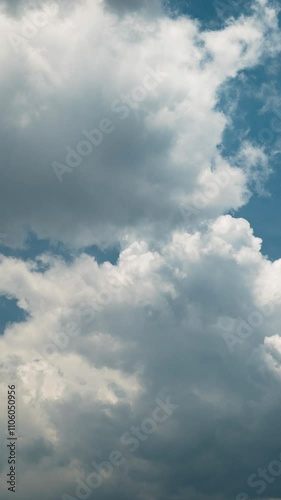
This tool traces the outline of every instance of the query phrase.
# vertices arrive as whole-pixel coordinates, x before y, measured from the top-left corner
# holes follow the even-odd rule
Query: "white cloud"
[[[0,263],[0,294],[14,296],[29,315],[25,323],[9,325],[0,339],[1,397],[5,401],[7,384],[17,376],[19,417],[18,455],[20,480],[18,498],[25,500],[56,498],[67,492],[74,495],[76,477],[87,478],[92,460],[104,461],[119,444],[119,437],[151,413],[159,393],[169,395],[181,410],[153,434],[129,460],[127,475],[120,469],[98,490],[99,498],[179,499],[214,500],[236,498],[251,471],[275,458],[275,426],[279,425],[280,357],[280,261],[272,263],[260,254],[261,244],[247,221],[223,214],[246,203],[254,186],[260,193],[271,168],[263,151],[246,141],[235,158],[223,159],[218,148],[231,118],[216,109],[221,85],[279,50],[276,20],[266,2],[259,2],[251,17],[242,17],[219,31],[201,31],[199,24],[185,17],[171,19],[157,8],[123,9],[124,5],[91,1],[75,5],[68,14],[63,8],[16,53],[9,39],[9,31],[22,32],[21,21],[2,12],[0,21],[5,43],[1,53],[3,110],[0,126],[4,133],[1,194],[1,204],[8,212],[0,211],[1,231],[8,233],[8,243],[16,246],[22,241],[27,224],[40,236],[59,240],[74,248],[118,241],[123,248],[117,265],[98,265],[93,258],[82,253],[70,265],[53,256],[42,257],[47,270],[40,272],[37,263],[2,257]],[[59,184],[51,165],[53,161],[65,162],[66,146],[76,147],[83,137],[82,131],[96,128],[105,116],[114,120],[115,130],[71,173],[66,173]],[[224,324],[234,329],[237,321],[274,301],[274,312],[231,354],[224,340]],[[135,100],[127,118],[111,110],[112,104],[144,82],[150,66],[167,74],[142,101]],[[6,500],[5,458],[1,457],[0,497]],[[181,217],[189,207],[196,207],[195,217]],[[5,436],[6,414],[1,412],[0,427]]]
[[[226,423],[235,418],[236,426],[241,426],[249,399],[255,402],[261,442],[270,443],[272,438],[265,424],[273,411],[272,403],[263,403],[267,393],[278,390],[273,381],[277,374],[268,372],[267,359],[259,356],[257,362],[252,361],[263,342],[279,352],[276,326],[280,319],[281,296],[274,291],[280,282],[280,262],[270,263],[260,253],[260,239],[255,237],[247,221],[224,216],[196,234],[174,233],[172,240],[161,250],[152,253],[144,242],[136,242],[122,252],[117,267],[109,264],[97,265],[93,258],[84,255],[68,266],[51,257],[49,269],[42,275],[29,264],[5,257],[0,266],[1,293],[15,295],[27,308],[31,316],[25,324],[16,324],[9,326],[1,340],[1,361],[11,361],[12,373],[2,372],[2,381],[9,380],[17,370],[20,425],[19,457],[24,457],[21,462],[21,498],[33,498],[37,491],[36,480],[28,490],[26,485],[31,472],[44,483],[48,469],[49,484],[46,496],[75,491],[75,476],[90,473],[89,460],[103,461],[117,445],[119,438],[138,419],[149,415],[149,409],[161,389],[165,388],[180,407],[175,419],[155,433],[131,460],[127,479],[134,495],[139,490],[140,482],[131,475],[135,466],[141,472],[139,460],[155,469],[155,477],[163,472],[182,441],[184,452],[174,463],[177,470],[188,470],[187,477],[174,482],[172,464],[167,477],[173,483],[172,492],[181,498],[180,489],[192,486],[194,499],[204,494],[198,472],[208,453],[210,458],[209,470],[204,483],[207,488],[216,473],[217,461],[225,460],[222,471],[226,474],[234,467],[236,457],[227,458],[234,439]],[[230,354],[223,338],[224,330],[220,318],[244,318],[253,310],[274,300],[275,310],[247,341]],[[234,477],[230,485],[222,477],[206,498],[218,498],[219,492],[228,497],[228,489],[240,491],[241,476]],[[238,433],[241,453],[245,451],[243,440],[254,431],[248,425]],[[200,435],[210,436],[217,426],[220,430],[215,442],[202,444]],[[92,306],[96,314],[88,321],[82,311],[85,303]],[[164,478],[162,484],[157,484],[156,492],[169,499]],[[115,491],[117,495],[122,494],[123,470],[115,469],[121,485]],[[151,476],[143,491],[153,495],[154,480]],[[57,343],[56,355],[49,355],[45,348],[51,342]],[[107,296],[103,305],[96,307],[96,299],[106,290]],[[36,448],[35,438],[41,438],[52,447],[52,452],[42,444]],[[247,479],[247,467],[254,457],[248,450],[244,470]],[[68,334],[70,321],[78,326],[75,336]],[[263,460],[263,449],[254,458],[258,466]],[[115,474],[107,483],[110,493],[116,478]],[[61,467],[61,478],[57,481],[57,467]],[[32,458],[37,452],[40,458],[33,463]],[[167,453],[164,457],[160,451],[163,446]],[[121,279],[114,282],[113,273]],[[268,291],[262,295],[260,289]]]
[[[275,36],[276,27],[267,10],[258,11],[250,18],[242,18],[220,31],[202,32],[197,24],[187,18],[170,19],[163,14],[146,18],[141,12],[119,18],[104,8],[102,2],[87,2],[77,6],[68,15],[62,10],[16,53],[9,40],[9,32],[21,33],[22,22],[2,15],[2,31],[6,40],[2,52],[2,99],[5,104],[2,116],[2,130],[6,129],[3,145],[3,170],[5,174],[1,189],[3,204],[9,204],[9,220],[2,214],[1,227],[9,234],[7,242],[16,245],[23,237],[23,227],[28,225],[41,236],[64,241],[70,245],[79,246],[114,242],[131,233],[138,238],[147,237],[157,231],[160,238],[176,224],[179,203],[188,203],[198,187],[202,188],[202,178],[208,179],[212,164],[219,167],[224,162],[217,150],[229,118],[215,109],[221,85],[240,71],[258,64]],[[72,173],[65,173],[60,186],[51,165],[55,161],[65,164],[67,145],[74,149],[84,137],[82,131],[97,128],[102,118],[111,118],[115,128]],[[222,190],[213,205],[204,211],[204,218],[218,215],[232,208],[236,209],[244,203],[248,176],[239,171],[240,179],[230,185],[226,193]],[[133,102],[133,109],[116,113],[117,102],[143,82],[149,65],[167,74],[142,102]],[[115,101],[115,112],[110,108]]]

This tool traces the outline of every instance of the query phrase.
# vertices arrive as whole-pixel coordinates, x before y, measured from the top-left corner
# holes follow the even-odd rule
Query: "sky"
[[[0,90],[1,94],[0,136],[1,150],[0,219],[0,383],[1,411],[0,498],[9,500],[14,485],[7,482],[11,464],[7,424],[7,386],[15,385],[16,411],[15,499],[24,500],[218,500],[281,499],[281,445],[279,441],[281,402],[281,232],[279,223],[281,175],[279,165],[281,149],[281,53],[280,2],[273,0],[119,0],[0,0],[1,60]]]

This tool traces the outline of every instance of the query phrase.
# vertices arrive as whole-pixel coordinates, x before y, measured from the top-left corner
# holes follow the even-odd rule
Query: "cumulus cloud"
[[[147,238],[156,232],[162,237],[179,223],[178,206],[189,207],[197,188],[204,189],[204,184],[225,162],[217,150],[229,118],[215,109],[221,85],[240,71],[260,63],[276,29],[276,22],[269,8],[259,9],[249,18],[242,18],[221,31],[202,32],[197,24],[187,18],[170,19],[163,13],[148,19],[140,13],[118,18],[100,2],[88,2],[78,6],[67,16],[65,12],[49,16],[44,27],[33,30],[20,20],[12,20],[3,14],[1,21],[5,44],[2,54],[2,98],[4,105],[1,121],[4,177],[1,186],[1,197],[4,205],[9,205],[9,221],[2,212],[0,225],[8,234],[7,244],[18,245],[24,238],[24,228],[29,227],[41,236],[76,246],[112,243],[131,233]],[[214,204],[208,202],[203,218],[241,207],[247,198],[246,158],[226,193],[221,189]],[[93,144],[85,143],[88,131],[97,129],[92,138]]]
[[[93,461],[100,465],[117,449],[124,460],[110,472],[93,492],[100,499],[229,500],[244,492],[257,495],[246,478],[281,453],[276,439],[280,410],[280,261],[270,262],[261,253],[261,239],[254,235],[249,222],[225,214],[246,204],[253,189],[261,193],[271,167],[263,150],[242,140],[237,155],[225,158],[219,147],[231,118],[217,108],[221,87],[244,70],[254,67],[279,51],[276,11],[263,1],[256,2],[250,17],[242,16],[218,31],[202,31],[198,23],[186,17],[171,19],[159,5],[146,6],[146,2],[114,2],[108,1],[74,3],[72,10],[46,11],[45,24],[39,28],[35,9],[28,11],[27,22],[2,12],[0,20],[5,42],[1,55],[1,95],[4,105],[0,123],[3,139],[0,225],[10,246],[20,246],[29,227],[41,237],[62,242],[74,249],[94,244],[121,244],[121,254],[115,267],[108,262],[98,265],[94,258],[82,252],[70,264],[51,254],[29,261],[2,256],[0,262],[0,294],[15,298],[27,315],[26,322],[9,324],[0,339],[1,399],[5,401],[8,383],[17,380],[18,416],[18,473],[20,478],[16,499],[77,498],[78,483],[89,489],[89,474],[93,474]],[[127,438],[153,414],[168,401],[178,408],[151,431],[143,434],[132,452]],[[6,456],[1,456],[0,497],[6,500]],[[267,484],[266,497],[278,498],[278,483]],[[1,411],[0,425],[3,437],[6,433],[6,413]],[[258,311],[259,319],[254,326],[250,323]]]
[[[9,381],[17,372],[20,415],[19,461],[21,472],[20,498],[36,498],[42,484],[47,484],[41,498],[75,493],[76,478],[84,480],[91,471],[91,461],[103,462],[117,448],[128,461],[128,469],[116,467],[113,474],[98,491],[100,498],[121,498],[124,493],[136,496],[141,489],[148,498],[186,498],[186,494],[198,498],[231,498],[244,487],[248,474],[278,447],[268,421],[276,417],[277,424],[280,405],[277,398],[279,371],[262,350],[263,340],[266,348],[279,352],[278,335],[281,299],[279,287],[281,265],[266,260],[260,253],[260,239],[255,237],[247,221],[222,215],[204,231],[191,234],[184,232],[174,234],[172,240],[158,252],[152,252],[145,243],[135,242],[122,252],[117,267],[107,263],[98,266],[93,258],[85,255],[69,266],[50,257],[48,270],[42,275],[33,264],[3,257],[0,267],[1,293],[15,296],[30,315],[26,324],[9,325],[1,342],[2,379]],[[151,414],[159,393],[179,406],[177,413],[166,422],[133,454],[119,441],[122,435]],[[220,318],[245,318],[251,311],[263,308],[274,301],[274,311],[246,342],[237,342],[234,352],[230,354]],[[258,432],[260,447],[254,444]],[[0,491],[5,499],[5,484]],[[6,389],[2,385],[2,398]],[[5,470],[2,458],[2,475]]]

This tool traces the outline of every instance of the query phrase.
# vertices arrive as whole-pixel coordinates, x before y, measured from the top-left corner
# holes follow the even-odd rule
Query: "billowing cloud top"
[[[0,228],[8,247],[21,248],[30,229],[40,237],[63,244],[76,256],[69,262],[47,253],[32,261],[2,256],[0,262],[0,294],[15,297],[28,316],[25,322],[8,324],[0,340],[1,395],[4,402],[0,425],[5,441],[7,422],[6,408],[7,384],[16,381],[18,406],[18,488],[15,497],[22,500],[83,498],[157,500],[243,500],[261,494],[266,498],[278,498],[278,480],[268,481],[256,472],[278,458],[281,450],[276,438],[280,409],[280,261],[271,262],[261,254],[261,243],[246,220],[228,215],[248,202],[253,185],[260,193],[272,168],[264,151],[235,131],[240,146],[235,154],[226,156],[220,147],[236,101],[232,100],[223,112],[219,105],[221,90],[242,73],[277,57],[281,48],[277,9],[263,0],[254,2],[250,15],[229,20],[220,30],[204,31],[198,21],[185,16],[172,17],[161,1],[92,0],[77,2],[2,2],[0,21],[3,41],[1,51],[1,194]],[[80,250],[91,245],[108,247],[118,244],[122,250],[116,266],[106,262],[99,266],[94,258]],[[6,482],[7,456],[2,454],[0,491],[2,499],[10,498]]]

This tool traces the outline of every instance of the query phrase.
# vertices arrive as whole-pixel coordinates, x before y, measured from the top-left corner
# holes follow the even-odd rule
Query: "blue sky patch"
[[[9,323],[15,323],[24,322],[28,318],[28,314],[22,309],[18,306],[17,299],[3,295],[1,295],[0,298],[0,335],[3,335],[5,329]]]
[[[39,239],[35,233],[29,230],[25,243],[24,248],[18,248],[16,249],[5,246],[0,246],[0,253],[5,256],[10,257],[14,257],[26,261],[33,260],[42,255],[47,253],[58,257],[64,260],[67,264],[71,264],[76,259],[79,254],[84,253],[92,256],[97,260],[98,264],[108,261],[113,265],[116,265],[120,252],[119,248],[113,247],[106,249],[102,249],[95,245],[82,248],[77,251],[69,248],[61,242],[52,242],[48,239]],[[45,271],[45,266],[43,265],[42,269],[38,268],[38,270]]]

